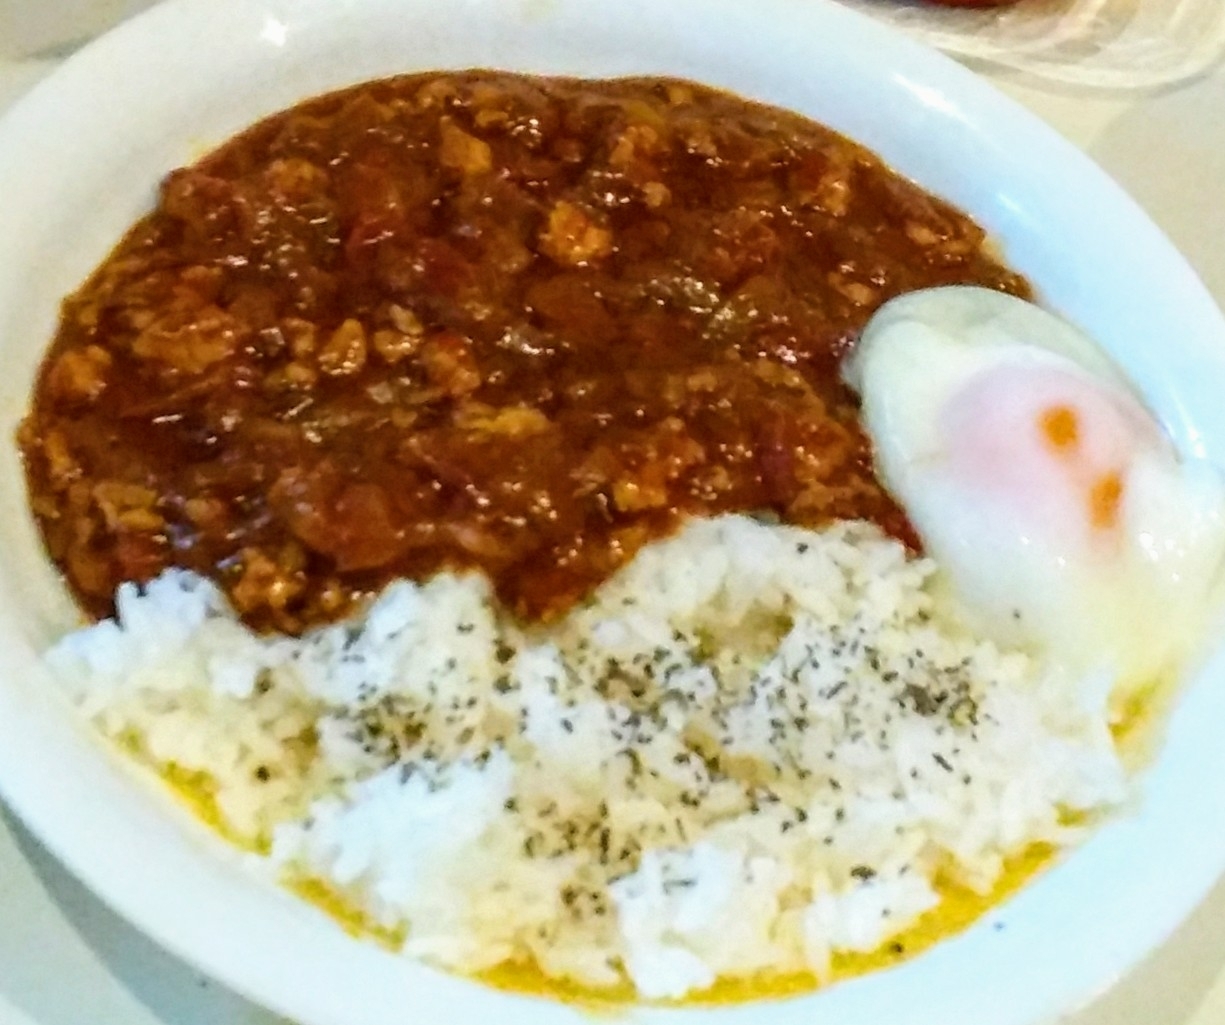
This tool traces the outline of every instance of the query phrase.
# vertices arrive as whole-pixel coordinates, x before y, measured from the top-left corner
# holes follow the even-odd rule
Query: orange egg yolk
[[[1044,411],[1040,419],[1040,428],[1048,444],[1057,452],[1074,448],[1079,440],[1079,422],[1076,412],[1066,404],[1051,407]]]
[[[1123,489],[1122,479],[1117,472],[1110,472],[1097,478],[1091,487],[1089,498],[1089,508],[1090,522],[1095,529],[1108,530],[1117,526]]]
[[[1122,475],[1115,470],[1094,476],[1088,485],[1087,511],[1090,524],[1095,530],[1108,531],[1118,526],[1123,487]],[[1081,437],[1080,421],[1076,410],[1068,405],[1060,404],[1047,407],[1038,417],[1038,426],[1045,444],[1055,453],[1065,458],[1073,458]]]

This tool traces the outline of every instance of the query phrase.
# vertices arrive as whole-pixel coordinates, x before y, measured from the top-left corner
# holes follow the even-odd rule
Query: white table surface
[[[0,1025],[278,1025],[282,1020],[247,1003],[164,952],[121,921],[63,871],[15,821],[0,810]],[[1217,299],[1225,307],[1225,67],[1192,82],[1147,94],[1101,94],[1043,84],[1017,75],[986,73],[1001,87],[1090,154],[1132,194],[1188,257]],[[1161,949],[1064,1025],[1223,1025],[1225,1021],[1225,882]],[[56,67],[57,60],[0,58],[0,110]],[[139,852],[133,851],[133,871],[139,871]],[[1125,906],[1112,911],[1126,916]]]

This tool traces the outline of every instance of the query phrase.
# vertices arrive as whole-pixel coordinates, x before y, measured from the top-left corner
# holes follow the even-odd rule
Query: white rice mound
[[[939,902],[938,877],[990,892],[1007,858],[1038,842],[1066,846],[1081,834],[1067,823],[1116,807],[1129,787],[1109,729],[1107,678],[1076,679],[1031,657],[967,637],[933,596],[934,567],[865,523],[845,523],[817,532],[728,516],[692,522],[671,540],[653,544],[560,624],[527,629],[501,609],[481,576],[442,574],[423,584],[395,583],[360,618],[294,639],[255,636],[236,620],[213,585],[186,572],[170,571],[141,590],[123,586],[116,619],[72,633],[47,654],[48,661],[92,722],[157,768],[211,780],[222,825],[287,881],[321,880],[376,925],[404,934],[403,953],[463,973],[534,961],[547,975],[596,989],[630,981],[643,999],[678,998],[725,978],[808,971],[827,976],[835,951],[874,951]]]

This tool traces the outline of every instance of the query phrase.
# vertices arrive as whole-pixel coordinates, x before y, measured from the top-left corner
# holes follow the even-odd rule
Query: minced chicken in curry
[[[872,312],[891,295],[933,285],[966,282],[1026,295],[1028,286],[987,252],[980,227],[892,172],[864,148],[804,118],[685,82],[652,78],[597,82],[478,72],[397,77],[326,96],[271,117],[162,183],[156,206],[68,302],[20,435],[32,503],[49,551],[87,612],[109,614],[117,585],[178,565],[214,577],[248,624],[293,632],[340,616],[395,576],[423,578],[443,567],[483,569],[507,604],[527,619],[559,615],[685,515],[762,509],[801,526],[862,517],[911,542],[907,521],[873,476],[853,397],[838,380],[838,362]]]

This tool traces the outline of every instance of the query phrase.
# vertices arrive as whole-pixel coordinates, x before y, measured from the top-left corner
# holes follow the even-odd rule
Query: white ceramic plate
[[[861,17],[818,0],[240,0],[180,0],[159,7],[83,51],[16,108],[0,127],[0,427],[9,439],[22,411],[41,349],[53,330],[59,298],[84,276],[151,200],[157,178],[256,118],[314,93],[392,72],[471,65],[592,75],[662,73],[687,76],[808,113],[869,144],[904,172],[972,212],[1000,239],[1011,263],[1031,277],[1049,303],[1075,319],[1114,352],[1185,449],[1225,462],[1225,322],[1186,264],[1132,203],[1078,152],[968,72]],[[576,1008],[502,994],[438,973],[344,936],[327,918],[242,870],[241,859],[107,753],[75,719],[36,661],[37,652],[72,621],[72,612],[36,542],[13,444],[4,444],[0,458],[0,790],[29,826],[97,893],[167,947],[259,1001],[307,1025],[560,1024],[587,1020]],[[1021,1025],[1057,1016],[1091,998],[1170,932],[1225,866],[1225,744],[1225,652],[1188,684],[1134,813],[1104,828],[1072,857],[966,933],[907,965],[801,999],[712,1011],[633,1010],[619,1019],[629,1025],[699,1018],[714,1025],[790,1025],[820,1020],[847,1025]]]

